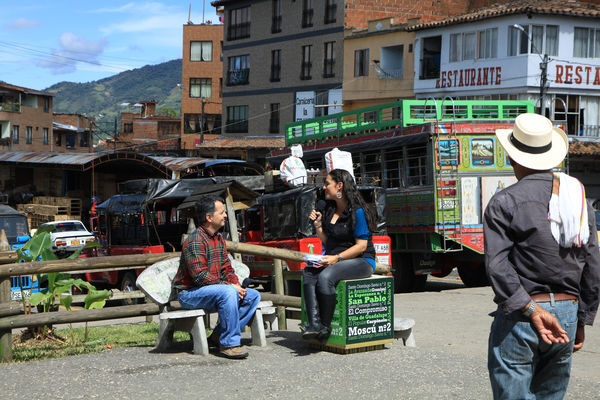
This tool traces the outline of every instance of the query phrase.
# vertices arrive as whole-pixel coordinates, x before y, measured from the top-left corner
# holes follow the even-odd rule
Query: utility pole
[[[545,115],[544,111],[545,109],[545,94],[547,82],[547,74],[548,58],[548,54],[544,54],[544,56],[541,63],[539,64],[541,72],[540,83],[540,114]]]
[[[201,102],[201,119],[200,123],[201,133],[200,137],[201,143],[204,143],[204,111],[206,100],[206,98],[202,97]]]
[[[113,150],[116,151],[116,147],[117,133],[117,117],[115,117],[114,120],[114,126],[113,143]]]

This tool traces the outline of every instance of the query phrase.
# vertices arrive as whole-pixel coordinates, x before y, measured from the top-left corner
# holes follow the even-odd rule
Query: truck
[[[10,250],[16,250],[22,247],[30,239],[30,235],[28,221],[25,214],[16,210],[9,206],[4,204],[0,204],[0,230],[4,230],[7,238]],[[34,275],[25,275],[11,278],[11,300],[21,300],[23,295],[28,297],[33,293],[39,291],[39,283]]]
[[[495,138],[495,129],[511,129],[515,117],[522,113],[535,111],[533,101],[481,100],[483,101],[446,99],[402,100],[291,123],[285,126],[286,146],[300,144],[303,148],[303,160],[308,168],[324,169],[324,154],[335,147],[352,153],[355,174],[358,182],[365,180],[376,182],[385,189],[385,218],[387,233],[391,238],[391,255],[396,292],[423,290],[428,273],[440,277],[446,276],[456,267],[465,286],[479,286],[487,284],[484,262],[483,212],[491,195],[516,181],[509,159]],[[286,149],[271,152],[268,160],[273,166],[287,156]]]

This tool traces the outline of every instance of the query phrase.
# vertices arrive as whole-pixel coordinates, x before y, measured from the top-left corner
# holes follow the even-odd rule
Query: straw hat
[[[517,163],[527,168],[535,170],[546,170],[554,168],[562,162],[566,156],[568,149],[568,138],[564,131],[559,128],[554,127],[551,121],[542,115],[530,113],[525,113],[516,117],[513,129],[496,129],[496,135],[500,143],[510,157]]]

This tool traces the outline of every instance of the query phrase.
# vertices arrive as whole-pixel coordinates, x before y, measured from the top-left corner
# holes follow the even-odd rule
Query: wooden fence
[[[16,254],[7,250],[8,242],[3,242],[0,232],[0,361],[8,361],[12,359],[12,329],[61,323],[70,323],[155,315],[159,313],[158,305],[152,303],[92,310],[82,310],[33,314],[22,314],[22,306],[10,301],[10,277],[55,272],[76,272],[123,269],[146,267],[162,260],[180,256],[180,253],[143,254],[76,259],[72,260],[41,261],[22,263],[16,263]],[[304,253],[283,249],[227,241],[228,250],[233,253],[239,253],[273,259],[272,263],[248,263],[249,269],[272,270],[273,284],[273,293],[261,293],[262,300],[271,300],[276,305],[280,329],[286,329],[286,307],[300,308],[301,298],[284,295],[284,279],[299,279],[299,273],[285,270],[283,260],[292,261],[303,261]],[[389,266],[378,264],[376,273],[389,273]],[[171,306],[176,309],[181,307],[178,302],[172,302]],[[298,319],[299,314],[295,312],[290,314]]]

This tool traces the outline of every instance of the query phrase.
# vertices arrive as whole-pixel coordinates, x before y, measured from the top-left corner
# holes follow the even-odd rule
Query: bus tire
[[[124,293],[130,292],[136,290],[136,280],[137,278],[135,273],[131,271],[126,271],[123,275],[120,281],[119,289]],[[122,305],[134,305],[139,303],[139,299],[135,298],[131,298],[127,299],[122,299],[121,302]]]

